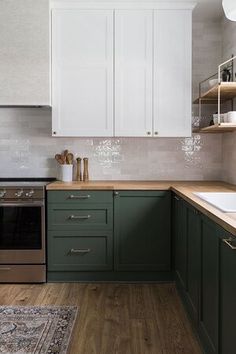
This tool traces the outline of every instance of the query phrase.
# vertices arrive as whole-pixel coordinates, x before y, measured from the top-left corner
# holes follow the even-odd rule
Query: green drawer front
[[[48,271],[77,271],[112,270],[113,266],[112,251],[112,234],[104,232],[75,232],[51,231],[48,235]]]
[[[101,204],[103,205],[94,204],[96,205],[83,206],[75,208],[68,205],[60,204],[49,204],[48,211],[48,226],[49,230],[68,230],[101,229],[112,229],[113,225],[113,217],[112,206]]]
[[[68,204],[85,205],[93,203],[112,203],[113,201],[113,192],[111,191],[78,191],[71,190],[67,191],[49,191],[47,195],[48,199],[48,203],[59,203]]]

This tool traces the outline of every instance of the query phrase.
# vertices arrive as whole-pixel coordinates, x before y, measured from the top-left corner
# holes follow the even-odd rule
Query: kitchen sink
[[[195,192],[194,194],[203,200],[217,208],[223,212],[232,213],[236,212],[236,192]]]

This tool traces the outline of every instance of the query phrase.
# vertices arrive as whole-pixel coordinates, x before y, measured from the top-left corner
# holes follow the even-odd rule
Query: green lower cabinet
[[[218,353],[218,348],[219,332],[218,328],[219,324],[219,249],[220,241],[219,237],[220,227],[206,217],[202,215],[201,226],[201,241],[202,243],[201,248],[202,252],[201,259],[201,279],[200,300],[199,329],[200,337],[207,354],[214,354]]]
[[[201,248],[201,218],[199,212],[179,197],[175,195],[173,199],[173,227],[174,249],[174,266],[176,283],[189,315],[196,324],[198,323],[199,315],[199,300],[201,276],[200,266]]]
[[[113,243],[112,232],[102,231],[90,232],[86,231],[82,232],[82,231],[77,232],[73,231],[48,231],[48,271],[96,271],[113,270]]]
[[[230,354],[226,351],[219,351],[219,268],[220,263],[219,256],[222,229],[215,223],[205,216],[200,214],[196,209],[178,197],[174,199],[174,215],[178,220],[174,222],[174,227],[181,225],[182,230],[175,230],[174,235],[175,262],[174,264],[176,276],[177,286],[186,309],[198,334],[204,350],[205,354]],[[184,264],[179,260],[181,253],[183,256]],[[186,270],[186,278],[183,277]],[[178,274],[182,274],[181,278]]]
[[[168,281],[172,279],[171,266],[171,218],[170,191],[127,191],[123,192],[103,191],[84,191],[53,191],[48,193],[48,218],[47,222],[48,228],[48,280],[53,281],[108,280],[153,281],[157,280]]]
[[[225,233],[224,240],[221,240],[220,249],[220,347],[219,354],[235,354],[236,350],[235,339],[236,309],[236,243],[236,239],[230,240],[230,235]],[[225,240],[229,243],[227,244],[223,241]]]
[[[197,210],[190,206],[189,206],[186,213],[187,215],[187,287],[186,291],[187,297],[187,304],[190,316],[197,324],[199,316],[199,301],[200,287],[201,273],[200,268],[201,246],[201,219],[199,214]]]
[[[173,256],[175,276],[177,285],[181,290],[185,291],[187,286],[187,223],[186,225],[187,210],[185,205],[182,199],[175,195],[172,201],[172,205],[173,215],[172,219],[173,227],[172,226],[173,234]]]
[[[115,270],[122,271],[169,271],[171,268],[171,244],[170,231],[171,223],[170,204],[171,200],[169,191],[121,191],[115,193],[114,202],[114,244]]]

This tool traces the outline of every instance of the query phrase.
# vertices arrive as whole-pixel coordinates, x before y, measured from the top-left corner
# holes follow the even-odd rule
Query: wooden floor
[[[0,305],[77,305],[80,310],[73,334],[69,354],[181,354],[198,354],[202,353],[197,341],[194,336],[189,322],[173,284],[92,284],[65,283],[61,284],[29,285],[0,285]]]

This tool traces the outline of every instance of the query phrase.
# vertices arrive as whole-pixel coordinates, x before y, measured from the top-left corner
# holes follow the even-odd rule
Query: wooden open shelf
[[[236,82],[223,82],[220,84],[221,88],[221,102],[226,101],[232,99],[236,96]],[[216,104],[218,101],[218,84],[213,87],[204,93],[201,97],[196,99],[193,103],[198,104],[200,100],[205,104]]]
[[[234,125],[230,123],[220,123],[222,124],[218,124],[214,125],[199,129],[200,130],[193,130],[193,133],[223,133],[236,131],[236,125]]]

